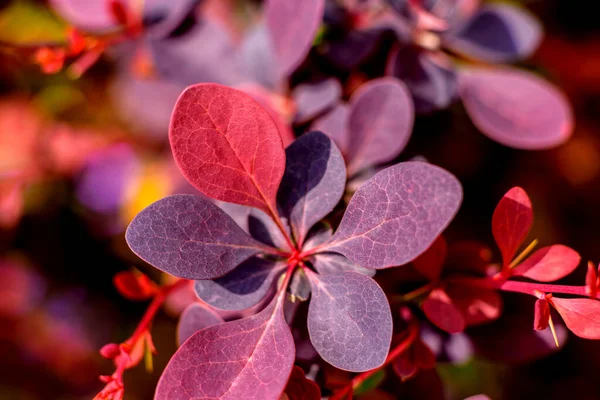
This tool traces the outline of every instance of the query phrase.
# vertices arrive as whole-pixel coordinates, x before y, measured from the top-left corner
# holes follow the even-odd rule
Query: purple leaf
[[[191,336],[172,357],[161,377],[155,395],[155,399],[197,399],[201,398],[220,399],[233,399],[252,398],[270,400],[277,400],[283,392],[292,369],[295,355],[293,338],[283,316],[283,296],[277,296],[266,309],[251,317],[206,328]]]
[[[315,121],[315,122],[310,129],[323,132],[333,140],[345,157],[347,157],[349,142],[348,130],[347,128],[349,112],[349,106],[341,103],[337,105],[334,109],[322,117]]]
[[[203,82],[211,82],[229,85],[233,85],[243,81],[243,77],[235,60],[236,49],[227,31],[219,23],[206,19],[200,24],[196,24],[191,30],[180,36],[166,38],[159,40],[151,40],[149,44],[153,57],[154,65],[162,78],[187,85]]]
[[[296,241],[301,246],[310,228],[331,212],[340,200],[345,190],[346,176],[346,171],[343,157],[330,138],[319,132],[311,132],[302,136],[292,143],[286,150],[286,168],[278,194],[278,201],[284,216],[288,218]]]
[[[541,41],[542,29],[539,23],[534,17],[524,10],[508,4],[491,4],[483,7],[457,31],[445,37],[445,41],[452,49],[469,57],[495,63],[510,62],[525,58],[533,53]]]
[[[275,0],[267,0],[265,7],[265,17],[267,26],[270,32],[280,71],[284,76],[291,74],[308,54],[323,17],[325,0],[305,0],[301,1]]]
[[[309,121],[330,108],[339,100],[342,94],[342,88],[338,80],[334,78],[330,78],[320,82],[308,84],[300,84],[292,91],[292,96],[296,104],[296,108],[295,123],[301,124]]]
[[[560,91],[549,83],[528,72],[508,68],[496,69],[470,68],[461,71],[459,78],[460,94],[466,109],[472,120],[479,130],[492,139],[504,145],[515,148],[534,150],[551,148],[564,143],[571,135],[573,128],[573,115],[568,101]]]
[[[367,167],[389,161],[399,154],[408,142],[412,129],[414,114],[413,107],[409,92],[401,82],[393,78],[379,78],[371,81],[361,86],[353,95],[350,102],[350,108],[348,124],[348,133],[349,139],[347,157],[349,175],[353,175]]]
[[[232,270],[244,260],[266,249],[266,247],[247,235],[231,218],[215,205],[208,201],[194,195],[174,195],[158,201],[144,209],[136,216],[127,229],[126,238],[129,247],[141,258],[161,270],[175,276],[188,279],[209,279],[221,276]]]
[[[182,313],[177,328],[177,336],[179,345],[183,344],[188,338],[198,331],[208,327],[220,324],[225,322],[223,318],[207,307],[197,302],[190,304]]]
[[[310,261],[319,274],[324,275],[328,275],[339,274],[348,271],[358,272],[371,277],[375,276],[375,271],[371,269],[367,269],[355,264],[346,258],[346,257],[336,253],[318,253],[311,257]]]
[[[365,31],[353,30],[349,32],[345,32],[341,38],[336,38],[328,42],[327,51],[325,55],[330,62],[339,69],[349,70],[353,69],[362,63],[375,52],[382,36],[383,29],[370,29]]]
[[[252,257],[241,264],[235,269],[224,276],[213,280],[198,280],[195,284],[195,290],[197,295],[208,304],[216,308],[224,310],[244,310],[257,304],[268,294],[269,290],[273,288],[273,283],[281,273],[285,271],[286,263],[277,263],[256,257]]]
[[[139,161],[130,146],[123,144],[116,145],[92,154],[79,177],[76,191],[79,201],[87,207],[96,212],[108,214],[118,212],[119,208],[126,202],[128,190],[132,182],[139,173]]]
[[[338,228],[326,249],[341,253],[360,266],[375,269],[379,269],[408,263],[425,251],[450,222],[459,208],[462,198],[462,187],[453,175],[439,167],[420,162],[404,162],[382,170],[362,185],[353,196]]]
[[[367,371],[381,366],[387,357],[392,335],[392,320],[390,308],[384,293],[376,282],[365,275],[355,272],[346,272],[336,275],[320,276],[312,272],[308,272],[312,293],[308,314],[308,327],[312,343],[323,359],[337,368],[355,372]]]
[[[432,58],[430,54],[413,47],[408,46],[397,48],[390,53],[386,70],[388,75],[398,78],[403,81],[410,91],[413,97],[415,111],[419,113],[427,113],[445,108],[455,99],[457,91],[456,84],[456,75],[450,63],[445,63],[445,56],[441,56]]]
[[[243,82],[248,81],[260,85],[265,88],[276,90],[281,83],[284,77],[278,67],[271,36],[269,31],[265,24],[256,24],[245,37],[239,48],[237,56],[237,62],[243,75]]]
[[[259,209],[251,208],[248,218],[248,231],[252,237],[266,244],[279,249],[290,249],[287,245],[286,240],[282,233],[272,219]]]

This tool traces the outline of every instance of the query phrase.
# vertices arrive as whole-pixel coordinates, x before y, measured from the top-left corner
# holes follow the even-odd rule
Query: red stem
[[[468,286],[491,289],[495,289],[512,292],[527,294],[537,297],[537,292],[552,293],[567,294],[588,297],[585,286],[574,286],[547,284],[532,282],[513,281],[507,280],[504,281],[492,278],[455,277],[447,279],[447,282],[462,284]],[[594,297],[600,300],[600,293]]]

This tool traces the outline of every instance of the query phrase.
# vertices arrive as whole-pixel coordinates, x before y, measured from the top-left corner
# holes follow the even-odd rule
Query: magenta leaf
[[[304,123],[311,120],[320,114],[326,111],[333,106],[340,98],[342,94],[342,88],[338,80],[334,78],[330,78],[319,82],[308,84],[310,83],[301,84],[293,89],[292,96],[296,104],[296,108],[295,123]]]
[[[289,75],[294,71],[306,56],[312,46],[313,41],[323,17],[325,0],[304,0],[300,2],[292,2],[285,0],[267,0],[265,7],[265,17],[267,26],[270,32],[279,68],[283,75]]]
[[[580,255],[572,249],[562,245],[553,245],[538,250],[519,265],[513,269],[513,275],[521,276],[541,282],[551,282],[563,278],[575,270],[580,262]]]
[[[320,131],[324,133],[332,139],[341,151],[345,158],[347,157],[349,142],[349,137],[347,128],[349,112],[349,106],[345,104],[338,104],[335,108],[321,118],[317,119],[310,129]]]
[[[493,69],[475,68],[462,69],[459,75],[459,91],[465,107],[473,122],[482,133],[501,144],[515,148],[533,150],[552,148],[565,142],[571,135],[573,128],[573,115],[568,101],[560,91],[549,83],[530,73],[510,68]]]
[[[348,271],[355,271],[371,277],[375,276],[375,270],[364,268],[356,264],[339,254],[335,253],[317,253],[309,259],[320,275],[328,275],[339,274]]]
[[[177,338],[179,345],[183,344],[188,338],[198,331],[208,327],[220,324],[225,322],[221,316],[208,308],[208,307],[196,302],[191,304],[182,312],[177,328]]]
[[[206,195],[220,200],[259,208],[271,216],[277,216],[276,201],[277,190],[285,168],[285,155],[280,134],[273,120],[266,111],[248,95],[240,91],[215,84],[197,84],[186,89],[179,99],[173,112],[169,134],[172,150],[176,161],[184,176],[199,190]]]
[[[285,271],[286,263],[277,263],[256,257],[251,257],[225,276],[212,280],[198,280],[195,284],[195,290],[197,295],[208,304],[216,308],[226,310],[241,310],[249,308],[259,303],[268,293],[274,287],[273,282]]]
[[[171,359],[159,381],[155,396],[155,400],[170,399],[197,399],[201,398],[220,399],[233,399],[252,398],[270,400],[277,400],[281,396],[292,370],[295,354],[293,338],[284,318],[283,311],[282,296],[277,296],[268,307],[254,316],[206,328],[192,335],[178,350]]]
[[[438,167],[422,162],[404,162],[382,170],[362,185],[352,197],[340,224],[330,242],[326,246],[327,250],[341,253],[360,266],[373,269],[379,269],[408,263],[424,252],[434,241],[450,222],[458,210],[462,199],[462,188],[457,179],[450,173]]]
[[[350,102],[350,109],[348,123],[348,132],[349,138],[347,154],[348,170],[349,176],[368,167],[389,161],[399,154],[406,145],[412,131],[414,113],[410,94],[402,82],[392,77],[373,80],[361,86],[353,95]]]
[[[308,272],[312,293],[308,314],[308,327],[312,344],[324,360],[339,369],[357,372],[365,371],[381,366],[387,357],[392,335],[392,320],[390,308],[384,293],[376,282],[365,275],[355,272],[346,272],[336,275],[320,276],[312,272]]]
[[[426,113],[445,108],[457,97],[456,74],[450,63],[441,63],[427,53],[417,48],[406,46],[394,49],[390,54],[386,68],[387,74],[402,80],[412,94],[415,111],[419,113]]]
[[[157,201],[140,212],[129,225],[126,234],[126,239],[129,246],[139,257],[161,270],[175,276],[188,279],[209,279],[221,276],[232,270],[242,262],[253,255],[265,250],[265,246],[248,236],[231,218],[215,205],[208,201],[194,195],[174,195]]]
[[[292,143],[286,150],[286,168],[278,195],[278,203],[282,210],[283,216],[288,218],[296,241],[301,247],[310,228],[331,212],[340,200],[345,190],[346,178],[346,170],[342,155],[330,138],[319,132],[311,132],[302,136]]]
[[[489,4],[480,8],[478,12],[457,31],[445,37],[445,41],[452,49],[469,57],[495,63],[510,62],[525,58],[533,53],[541,41],[542,29],[538,21],[530,14],[524,10],[508,4]]]
[[[564,299],[553,297],[548,300],[556,309],[563,319],[567,327],[577,336],[588,339],[600,339],[600,301],[593,299],[576,298],[572,299]]]
[[[50,0],[50,5],[59,15],[72,24],[82,29],[92,31],[101,31],[113,29],[118,26],[118,22],[110,11],[109,2],[104,0]]]
[[[440,289],[433,289],[423,303],[422,306],[423,311],[429,320],[440,329],[450,333],[455,333],[462,332],[466,325],[464,318],[460,309],[454,304],[452,300],[444,290]]]

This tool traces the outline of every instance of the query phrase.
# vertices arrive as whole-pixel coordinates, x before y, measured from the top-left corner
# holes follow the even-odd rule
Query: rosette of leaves
[[[186,89],[177,102],[171,122],[170,143],[177,164],[187,180],[207,197],[252,208],[246,231],[221,209],[205,198],[188,195],[174,195],[154,203],[138,214],[127,229],[126,238],[131,249],[143,259],[163,271],[181,278],[197,280],[196,289],[201,298],[217,308],[245,309],[264,302],[267,306],[253,316],[205,328],[191,335],[174,355],[162,376],[155,398],[246,398],[279,399],[294,365],[294,343],[283,313],[290,283],[299,279],[307,283],[311,290],[308,314],[308,328],[312,344],[324,360],[338,368],[350,371],[366,371],[382,365],[388,353],[392,334],[392,317],[385,295],[377,283],[368,276],[375,270],[408,263],[426,250],[454,216],[461,202],[462,190],[456,178],[441,168],[422,162],[401,163],[380,171],[356,190],[335,232],[310,230],[334,209],[343,195],[346,181],[346,168],[340,151],[328,137],[318,132],[311,132],[299,138],[285,150],[276,125],[265,110],[243,92],[215,84],[197,84]]]

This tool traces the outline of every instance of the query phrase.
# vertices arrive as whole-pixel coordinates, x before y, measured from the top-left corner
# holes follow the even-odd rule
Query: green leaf
[[[12,2],[9,6],[5,7],[0,13],[0,40],[15,45],[30,45],[51,42],[66,42],[66,25],[61,21],[44,6],[28,1],[18,0]]]

